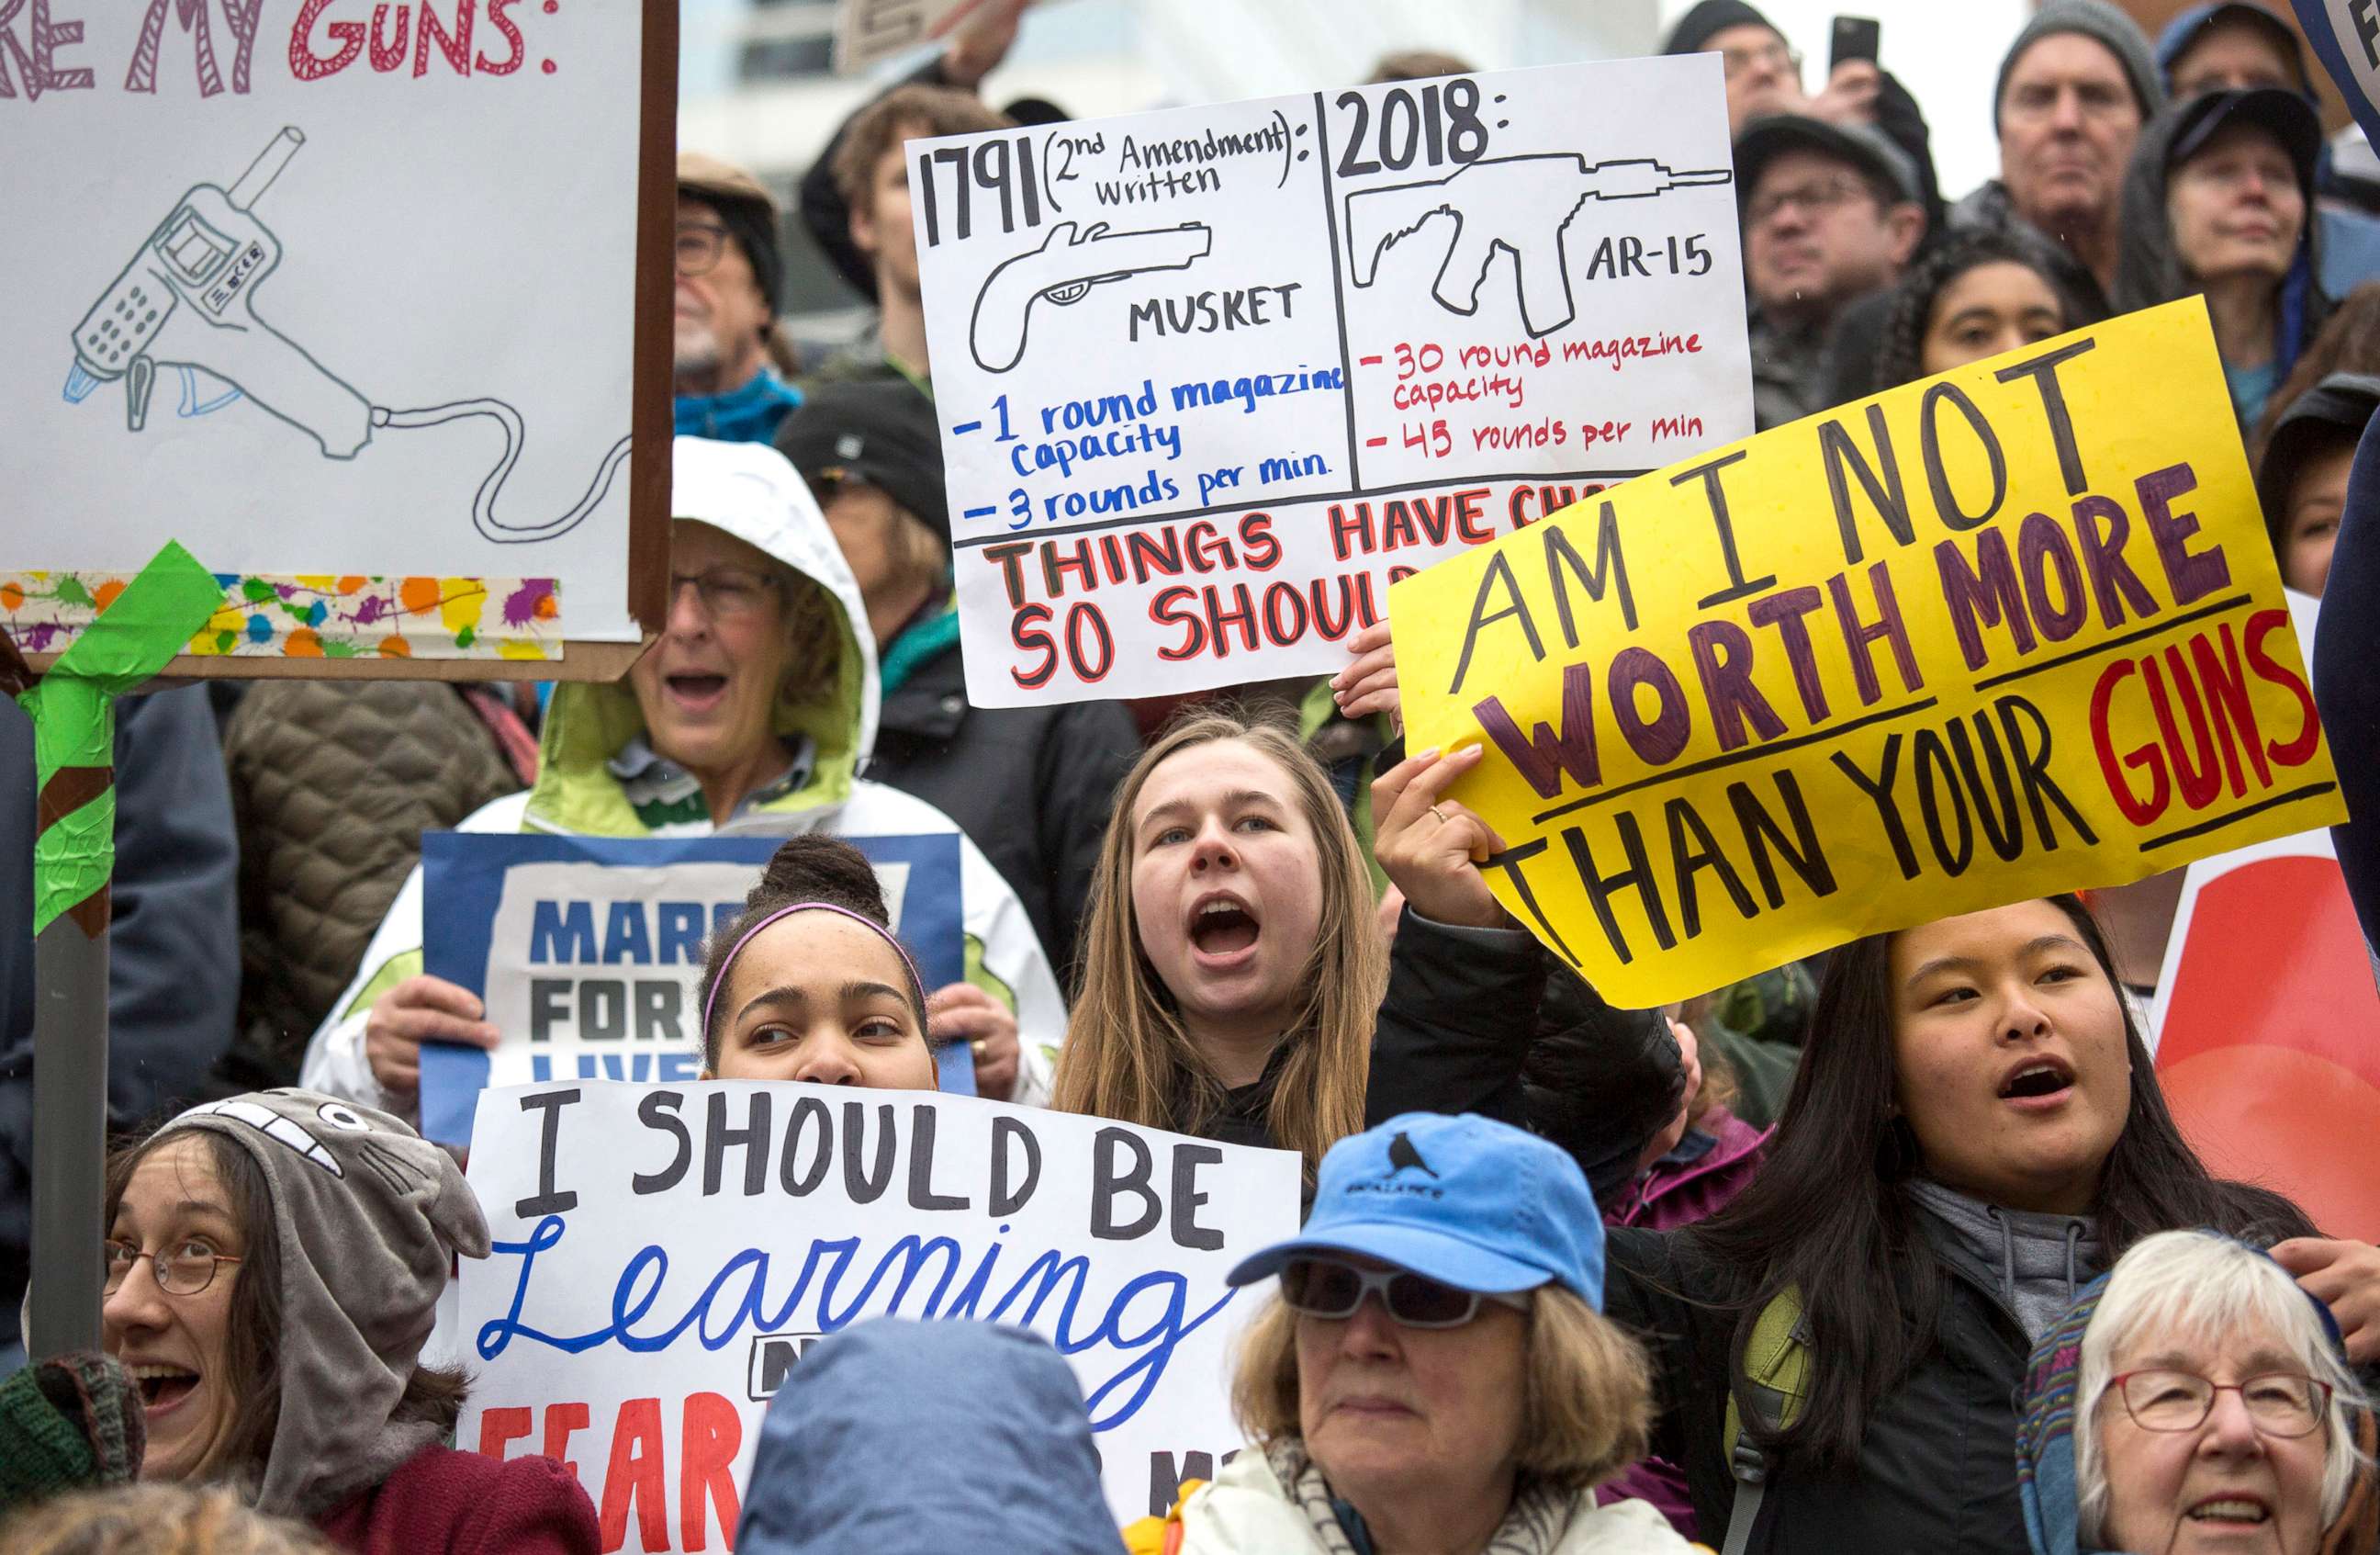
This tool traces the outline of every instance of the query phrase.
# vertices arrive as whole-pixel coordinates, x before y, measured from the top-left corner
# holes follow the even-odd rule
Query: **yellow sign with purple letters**
[[[1488,877],[1506,907],[1615,1003],[1638,1007],[1681,999],[1853,938],[2057,891],[2119,883],[2345,817],[2203,308],[2195,298],[2141,312],[1855,402],[1643,476],[1393,586],[1390,603],[1411,747],[1487,744],[1491,756],[1451,790],[1502,834]]]

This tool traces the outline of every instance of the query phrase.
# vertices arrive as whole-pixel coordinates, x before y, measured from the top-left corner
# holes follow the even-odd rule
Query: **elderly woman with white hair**
[[[2380,1501],[2372,1480],[2373,1421],[2328,1309],[2261,1250],[2207,1231],[2173,1231],[2144,1237],[2085,1291],[2033,1352],[2018,1439],[2019,1471],[2029,1538],[2034,1555],[2120,1551],[2140,1555],[2268,1550],[2275,1555],[2369,1555],[2380,1528]]]

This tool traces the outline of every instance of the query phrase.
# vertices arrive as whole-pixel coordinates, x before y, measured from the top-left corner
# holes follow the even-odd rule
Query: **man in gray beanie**
[[[2164,93],[2150,42],[2134,22],[2107,0],[2047,0],[2019,32],[2000,65],[1995,90],[1995,125],[2001,149],[2001,176],[1961,201],[1952,214],[1954,226],[2031,229],[2072,262],[2065,281],[2103,313],[2119,254],[2119,189],[2141,126],[2164,105]]]

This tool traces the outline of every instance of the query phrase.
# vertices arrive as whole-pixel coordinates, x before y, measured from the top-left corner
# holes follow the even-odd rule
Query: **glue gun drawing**
[[[284,256],[280,240],[253,214],[253,207],[306,142],[295,127],[284,128],[228,190],[203,182],[185,192],[72,332],[75,358],[63,393],[67,402],[79,404],[103,383],[124,381],[128,430],[143,431],[159,366],[179,367],[184,374],[182,415],[203,415],[243,395],[265,411],[311,436],[326,457],[355,458],[380,427],[413,428],[483,414],[500,422],[505,451],[474,498],[474,523],[485,538],[502,543],[545,540],[570,530],[601,501],[630,444],[625,436],[609,451],[581,503],[559,518],[528,527],[502,524],[493,516],[494,498],[517,461],[526,432],[519,412],[501,400],[479,399],[405,411],[375,406],[256,314],[255,295]],[[200,372],[222,379],[237,391],[200,404],[196,381]]]
[[[1475,161],[1445,178],[1363,190],[1348,196],[1346,209],[1354,285],[1364,288],[1374,284],[1380,255],[1440,214],[1451,218],[1453,229],[1432,292],[1449,311],[1468,316],[1476,310],[1481,285],[1499,249],[1512,252],[1523,316],[1531,337],[1541,337],[1570,323],[1575,315],[1568,271],[1565,230],[1587,200],[1647,199],[1679,187],[1726,184],[1733,176],[1727,168],[1677,172],[1652,159],[1621,159],[1591,164],[1581,154],[1551,153]],[[1466,213],[1465,203],[1525,213],[1500,226]]]
[[[1053,226],[1038,249],[1014,256],[991,271],[979,292],[971,321],[971,352],[978,364],[989,372],[1004,372],[1015,367],[1026,348],[1031,308],[1038,299],[1065,305],[1079,301],[1095,285],[1153,271],[1184,269],[1211,251],[1212,231],[1202,223],[1185,223],[1178,227],[1116,233],[1099,222],[1077,237],[1074,222],[1062,222]]]
[[[370,438],[370,407],[363,399],[255,314],[254,293],[282,258],[279,242],[250,210],[304,142],[298,129],[285,128],[228,192],[209,183],[189,189],[73,332],[77,359],[66,394],[79,401],[101,383],[126,380],[128,427],[143,428],[158,364],[206,371],[237,386],[257,404],[311,434],[330,457],[351,458]]]

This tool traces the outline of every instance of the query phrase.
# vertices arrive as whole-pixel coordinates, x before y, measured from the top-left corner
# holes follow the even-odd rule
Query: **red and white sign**
[[[2283,1191],[2329,1236],[2380,1241],[2380,985],[2326,830],[2315,830],[2192,864],[2168,945],[2152,1024],[2159,1082],[2185,1136],[2211,1172]]]

